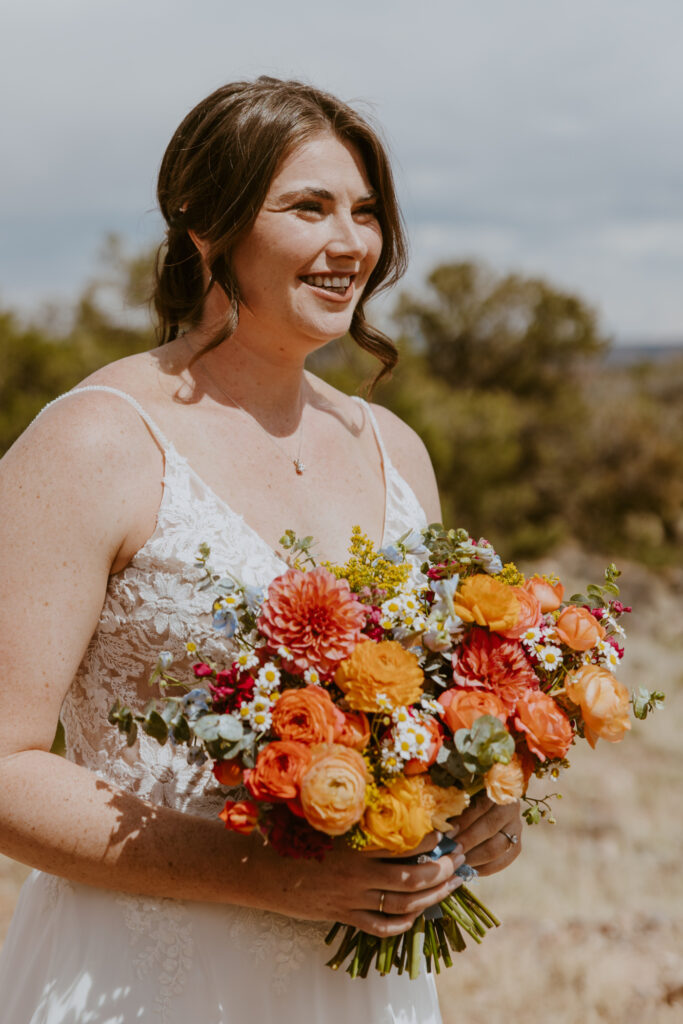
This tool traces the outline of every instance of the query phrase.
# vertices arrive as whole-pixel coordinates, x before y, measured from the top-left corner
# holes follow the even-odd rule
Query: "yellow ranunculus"
[[[511,587],[486,574],[478,574],[466,579],[454,597],[454,611],[464,622],[472,622],[495,631],[509,630],[516,625],[521,613],[520,604]]]
[[[384,849],[400,854],[413,850],[432,829],[430,800],[426,799],[422,776],[399,777],[380,788],[378,797],[374,803],[366,809],[362,822],[362,827],[369,839],[368,849]]]
[[[421,698],[424,676],[416,656],[405,650],[397,641],[384,641],[377,643],[370,641],[362,641],[356,647],[351,656],[341,663],[335,674],[335,682],[346,695],[351,710],[369,712],[381,710],[382,705],[378,700],[378,694],[384,694],[394,707],[413,704]]]
[[[448,819],[460,815],[468,806],[470,802],[469,794],[456,786],[443,787],[435,785],[428,777],[424,777],[423,783],[424,787],[424,800],[430,810],[432,828],[444,832],[448,831],[452,826]]]

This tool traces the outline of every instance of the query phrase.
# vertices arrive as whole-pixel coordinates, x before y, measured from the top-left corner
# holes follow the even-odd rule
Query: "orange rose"
[[[259,753],[254,769],[245,771],[244,778],[247,788],[256,800],[269,801],[294,801],[298,798],[300,783],[311,761],[311,749],[304,744],[292,741],[273,741]]]
[[[361,753],[349,747],[337,744],[325,744],[314,748],[311,764],[301,782],[301,804],[305,818],[313,828],[332,836],[342,835],[361,819],[365,806],[365,794],[368,777],[367,767]]]
[[[213,766],[212,770],[213,774],[217,781],[223,785],[230,787],[238,786],[242,781],[244,768],[238,757],[233,759],[216,762]]]
[[[378,796],[371,806],[367,807],[361,824],[369,839],[369,849],[384,849],[399,853],[405,853],[415,848],[432,829],[430,801],[425,798],[422,775],[408,778],[398,777],[381,788]]]
[[[629,713],[629,696],[627,688],[615,678],[610,671],[600,666],[588,665],[569,676],[566,681],[566,691],[571,700],[580,707],[585,725],[585,735],[590,745],[594,748],[599,737],[611,742],[618,742],[623,738],[624,732],[631,728]]]
[[[584,652],[595,646],[605,635],[605,629],[592,614],[585,608],[570,605],[562,612],[557,621],[555,628],[560,639],[573,650]]]
[[[527,592],[536,597],[540,604],[541,610],[543,614],[553,611],[560,607],[564,591],[564,588],[561,582],[553,583],[537,574],[525,581],[524,588]]]
[[[228,800],[219,815],[228,829],[246,835],[250,834],[258,824],[259,809],[257,804],[252,801],[241,801],[237,802]]]
[[[416,656],[405,650],[397,641],[382,641],[378,643],[366,641],[358,644],[350,657],[341,664],[335,674],[335,682],[346,695],[351,709],[371,712],[382,710],[377,695],[385,694],[393,706],[409,705],[418,701],[421,696],[424,677]]]
[[[463,621],[480,625],[495,631],[510,629],[516,625],[521,613],[521,609],[513,588],[486,574],[478,574],[466,579],[454,597],[454,611]]]
[[[301,689],[290,689],[283,691],[275,705],[272,715],[272,730],[283,740],[289,740],[310,744],[333,742],[345,723],[344,715],[334,704],[328,692],[319,686],[311,685]]]
[[[476,690],[464,690],[452,688],[439,695],[438,701],[444,709],[442,716],[451,732],[455,733],[458,729],[470,729],[476,720],[483,715],[491,715],[499,718],[501,722],[505,723],[507,719],[507,712],[500,698],[490,691]]]
[[[548,758],[563,758],[572,742],[573,732],[571,724],[566,714],[558,705],[553,698],[541,691],[528,691],[518,702],[516,711],[515,726],[524,733],[528,748],[543,762]]]
[[[470,799],[469,794],[456,786],[443,787],[435,785],[428,777],[423,780],[423,801],[430,811],[432,828],[445,832],[452,828],[450,818],[459,816],[469,805]]]
[[[487,771],[484,778],[487,795],[497,805],[511,803],[521,798],[526,788],[525,774],[519,757],[515,754],[508,764],[496,763]]]
[[[523,587],[510,587],[520,605],[520,616],[515,626],[504,630],[498,630],[499,634],[509,639],[518,639],[529,629],[538,626],[542,618],[542,612],[540,602],[534,594]]]
[[[423,723],[425,728],[430,734],[430,741],[427,756],[424,758],[414,757],[407,761],[404,766],[403,770],[406,775],[413,775],[425,772],[436,760],[439,750],[443,743],[443,734],[439,724],[434,718],[429,718]]]
[[[344,714],[345,720],[343,727],[336,738],[336,742],[358,750],[364,750],[370,738],[370,725],[367,716],[362,712],[348,712]]]

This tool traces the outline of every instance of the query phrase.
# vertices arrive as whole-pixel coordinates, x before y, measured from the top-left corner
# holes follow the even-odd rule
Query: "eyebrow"
[[[310,186],[306,186],[299,189],[292,190],[281,194],[277,198],[277,202],[287,203],[300,198],[308,196],[320,199],[329,200],[334,200],[334,195],[327,190]],[[368,193],[356,200],[356,202],[366,202],[377,199],[378,195],[376,191],[371,189]]]

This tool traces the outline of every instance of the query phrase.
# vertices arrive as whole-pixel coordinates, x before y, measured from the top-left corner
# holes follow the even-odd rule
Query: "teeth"
[[[302,278],[305,282],[316,287],[335,288],[346,288],[349,286],[351,279],[349,276],[340,276],[325,277],[318,275],[312,275]]]

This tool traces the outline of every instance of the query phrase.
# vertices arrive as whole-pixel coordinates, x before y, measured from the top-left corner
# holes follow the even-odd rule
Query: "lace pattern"
[[[161,650],[170,650],[180,671],[190,664],[183,643],[191,637],[208,657],[225,657],[230,645],[212,630],[205,597],[195,586],[201,572],[193,563],[199,542],[209,543],[215,564],[224,566],[247,584],[264,587],[286,567],[267,544],[201,480],[134,399],[122,392],[103,386],[89,386],[68,394],[94,390],[117,395],[135,407],[165,452],[163,492],[154,533],[122,572],[110,578],[99,623],[61,709],[69,758],[115,786],[160,805],[212,816],[220,810],[226,796],[205,767],[188,766],[184,752],[158,744],[142,733],[131,749],[107,722],[108,711],[116,698],[135,708],[142,708],[151,695],[147,682]],[[156,974],[159,993],[157,1007],[160,1021],[167,1021],[169,1006],[192,968],[193,948],[190,922],[182,902],[122,895],[118,900],[138,951],[136,963],[140,975]],[[289,975],[319,948],[326,926],[245,908],[225,907],[227,929],[235,942],[263,960],[280,991],[284,989]],[[383,445],[371,409],[364,403],[381,449],[386,486],[384,543],[426,523],[425,515],[410,487],[395,470]]]

